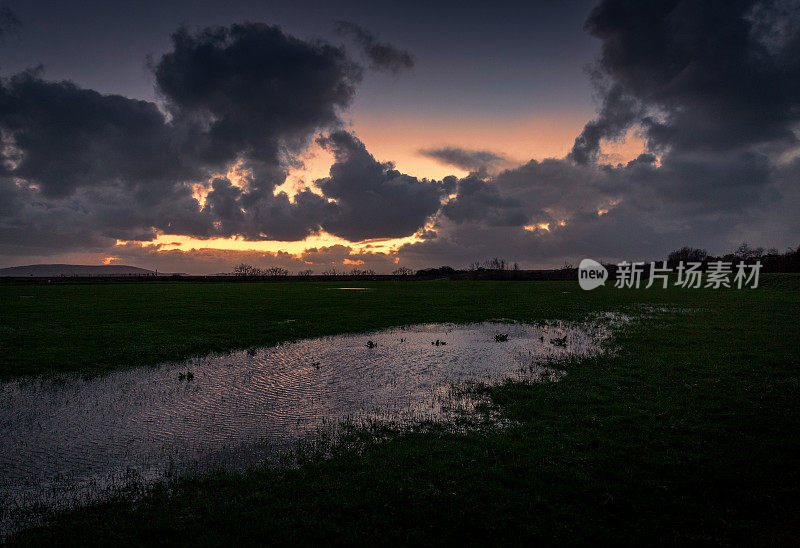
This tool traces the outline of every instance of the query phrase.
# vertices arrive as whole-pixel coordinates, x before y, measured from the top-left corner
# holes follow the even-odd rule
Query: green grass
[[[600,290],[581,292],[574,283],[452,282],[358,284],[375,288],[368,292],[328,291],[338,284],[152,284],[0,287],[2,367],[4,377],[69,369],[95,373],[119,366],[153,363],[204,352],[271,343],[284,339],[426,321],[467,321],[503,317],[529,321],[548,318],[580,319],[596,311],[644,312],[643,305],[675,307],[693,312],[647,313],[617,336],[617,354],[573,363],[562,381],[537,385],[514,383],[490,389],[492,401],[512,426],[463,434],[441,431],[395,433],[379,443],[366,440],[334,446],[332,458],[308,457],[298,468],[203,475],[158,489],[139,503],[119,500],[64,514],[48,527],[25,531],[10,540],[18,544],[210,544],[333,543],[448,544],[454,542],[596,544],[611,541],[621,544],[735,544],[794,545],[800,530],[800,475],[797,456],[800,452],[800,276],[769,276],[758,290]]]

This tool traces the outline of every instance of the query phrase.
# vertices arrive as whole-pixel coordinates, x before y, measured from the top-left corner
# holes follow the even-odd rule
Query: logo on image
[[[580,287],[585,290],[591,290],[604,284],[608,277],[608,270],[601,264],[594,260],[586,258],[580,262],[578,271]]]

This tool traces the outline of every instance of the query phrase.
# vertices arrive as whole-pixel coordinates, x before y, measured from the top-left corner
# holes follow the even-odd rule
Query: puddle
[[[578,324],[557,322],[535,325],[490,322],[464,325],[442,324],[421,325],[370,333],[303,340],[268,348],[217,355],[151,368],[130,369],[87,380],[74,376],[20,380],[0,384],[0,507],[0,537],[30,521],[32,508],[60,508],[106,497],[130,485],[148,485],[163,478],[219,466],[240,467],[258,462],[294,445],[301,437],[346,420],[376,419],[398,423],[427,419],[447,420],[451,409],[469,407],[468,396],[455,388],[470,382],[499,382],[506,379],[537,378],[550,373],[554,360],[597,353],[619,318],[608,314],[595,322]]]
[[[358,287],[338,287],[336,288],[327,288],[330,290],[335,290],[354,291],[370,291],[374,289],[372,288]]]

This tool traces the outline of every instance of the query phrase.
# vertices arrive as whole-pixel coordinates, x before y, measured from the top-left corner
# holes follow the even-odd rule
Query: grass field
[[[182,480],[135,503],[119,500],[65,514],[48,527],[29,530],[12,537],[11,544],[130,544],[411,543],[434,544],[539,541],[545,544],[658,543],[795,545],[800,529],[800,313],[800,276],[765,276],[758,290],[616,290],[609,287],[583,293],[574,282],[387,282],[358,284],[374,291],[336,291],[331,283],[0,285],[0,373],[5,380],[20,375],[73,370],[93,374],[119,367],[151,364],[201,353],[270,344],[289,339],[431,321],[581,319],[597,311],[622,311],[640,318],[616,337],[617,353],[572,364],[562,381],[537,385],[516,383],[490,389],[491,400],[510,426],[461,434],[443,431],[396,432],[379,442],[364,438],[330,448],[333,456],[324,459],[312,453],[296,468],[213,474]]]

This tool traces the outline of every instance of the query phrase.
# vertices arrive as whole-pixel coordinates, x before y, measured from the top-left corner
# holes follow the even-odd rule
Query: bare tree
[[[469,265],[468,270],[507,270],[509,267],[509,263],[504,259],[495,257],[495,258],[483,261],[484,262],[477,261]]]
[[[281,267],[275,266],[263,269],[246,263],[240,263],[233,268],[233,274],[239,276],[271,276],[275,277],[282,276],[287,276],[289,273],[287,269]]]
[[[708,258],[708,251],[702,249],[685,246],[680,249],[672,252],[668,256],[668,264],[673,266],[681,262],[702,262]]]
[[[412,269],[405,267],[399,267],[399,268],[393,271],[393,275],[400,276],[408,276],[413,275],[414,271]]]
[[[241,263],[233,267],[233,274],[239,276],[257,276],[262,274],[262,270],[258,268],[246,263]]]
[[[759,258],[763,256],[765,251],[763,247],[753,248],[746,242],[743,242],[734,252],[735,256],[743,260]]]

